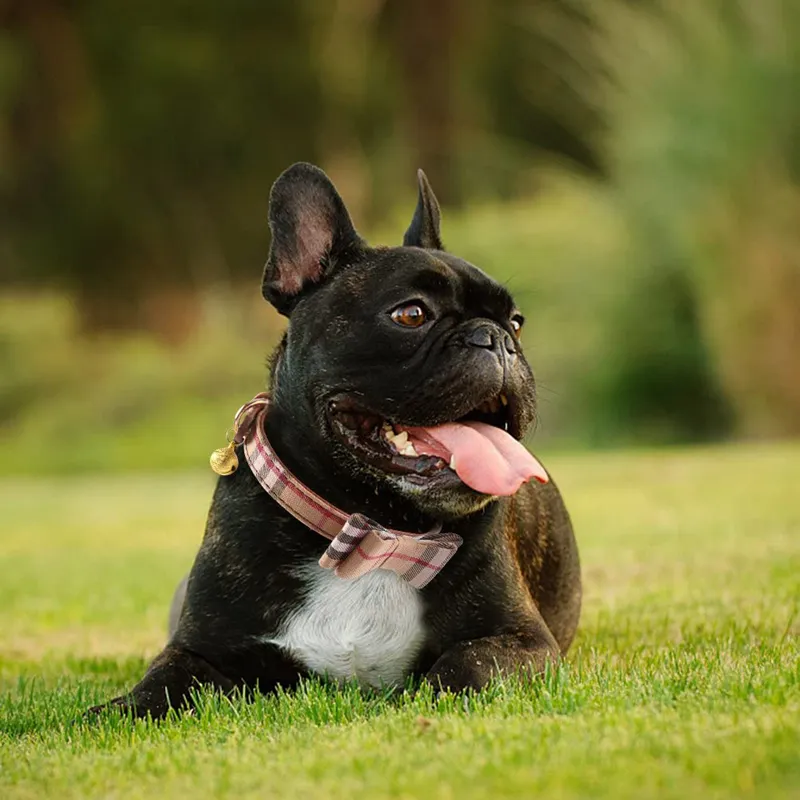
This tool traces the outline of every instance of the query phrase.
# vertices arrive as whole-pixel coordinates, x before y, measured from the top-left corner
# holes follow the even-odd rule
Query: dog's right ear
[[[355,230],[344,203],[327,175],[318,167],[305,163],[296,163],[280,175],[271,189],[269,209],[269,222],[272,240],[262,284],[263,295],[281,313],[288,316],[307,289],[325,280],[336,267],[338,261],[364,244]]]
[[[418,202],[411,223],[404,236],[403,245],[438,250],[444,250],[440,232],[441,214],[439,205],[424,171],[420,168],[417,173],[418,179]]]

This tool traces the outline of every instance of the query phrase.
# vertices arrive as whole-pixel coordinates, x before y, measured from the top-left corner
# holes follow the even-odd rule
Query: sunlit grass
[[[90,726],[77,721],[83,709],[134,683],[163,641],[166,609],[173,586],[189,565],[200,538],[213,480],[204,474],[6,480],[0,487],[4,523],[0,557],[0,797],[375,797],[470,798],[551,796],[566,797],[788,797],[800,790],[800,652],[798,645],[800,589],[800,445],[781,445],[547,458],[546,462],[563,488],[578,531],[587,588],[580,635],[565,665],[534,684],[499,683],[476,698],[434,697],[427,687],[391,696],[310,683],[296,693],[257,697],[254,703],[202,694],[197,713],[154,725],[110,717]]]

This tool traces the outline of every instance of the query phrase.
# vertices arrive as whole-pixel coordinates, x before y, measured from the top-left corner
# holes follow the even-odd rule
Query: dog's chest
[[[339,680],[355,679],[364,685],[375,686],[400,684],[409,673],[424,641],[423,610],[419,592],[394,573],[383,570],[375,570],[354,580],[344,580],[314,563],[305,573],[308,589],[303,604],[286,619],[278,636],[266,640],[286,650],[309,670]]]

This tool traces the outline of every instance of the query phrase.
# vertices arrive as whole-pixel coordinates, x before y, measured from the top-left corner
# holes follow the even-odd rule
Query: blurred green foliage
[[[285,323],[261,297],[256,276],[251,286],[229,291],[213,288],[196,298],[202,326],[180,345],[165,343],[146,333],[110,334],[88,338],[79,334],[78,310],[62,296],[17,294],[0,303],[0,415],[14,422],[6,428],[0,472],[88,471],[100,468],[175,468],[204,465],[211,450],[221,445],[236,408],[263,388],[266,377],[266,359]],[[590,432],[583,426],[588,410],[582,406],[579,389],[602,361],[606,332],[622,273],[607,284],[585,281],[586,274],[599,266],[607,278],[626,263],[618,257],[624,233],[599,194],[583,189],[581,182],[556,180],[545,190],[549,201],[533,208],[530,203],[492,204],[449,215],[444,224],[448,246],[470,258],[511,287],[528,319],[523,340],[538,376],[541,418],[536,440],[581,444]],[[410,218],[411,209],[369,237],[377,243],[398,243]],[[586,238],[578,239],[571,234],[575,216],[591,221]]]
[[[607,15],[598,15],[607,83],[603,96],[609,124],[608,151],[615,192],[633,234],[636,251],[656,297],[658,284],[668,272],[690,298],[697,324],[696,336],[707,352],[707,368],[726,397],[739,433],[750,435],[800,435],[800,199],[800,4],[795,0],[708,0],[687,4],[672,0],[661,0],[656,14],[640,6],[612,2]]]
[[[6,471],[36,464],[36,448],[48,446],[52,465],[64,469],[191,464],[219,441],[231,412],[263,385],[263,359],[282,324],[258,300],[258,276],[269,245],[265,219],[268,187],[283,167],[298,159],[317,161],[332,175],[359,225],[377,243],[398,243],[413,204],[413,168],[424,166],[445,206],[444,233],[447,246],[511,285],[530,321],[524,341],[540,382],[541,438],[563,444],[654,442],[800,433],[800,4],[797,0],[536,0],[467,0],[338,0],[334,3],[146,2],[120,7],[97,0],[3,0],[0,4],[0,287],[0,436],[11,457]]]

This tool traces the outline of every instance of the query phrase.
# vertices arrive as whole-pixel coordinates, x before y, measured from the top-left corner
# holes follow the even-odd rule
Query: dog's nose
[[[503,351],[510,356],[516,355],[516,348],[510,335],[492,323],[485,323],[477,326],[467,333],[465,339],[465,343],[472,346],[491,350],[501,358],[503,355]]]

